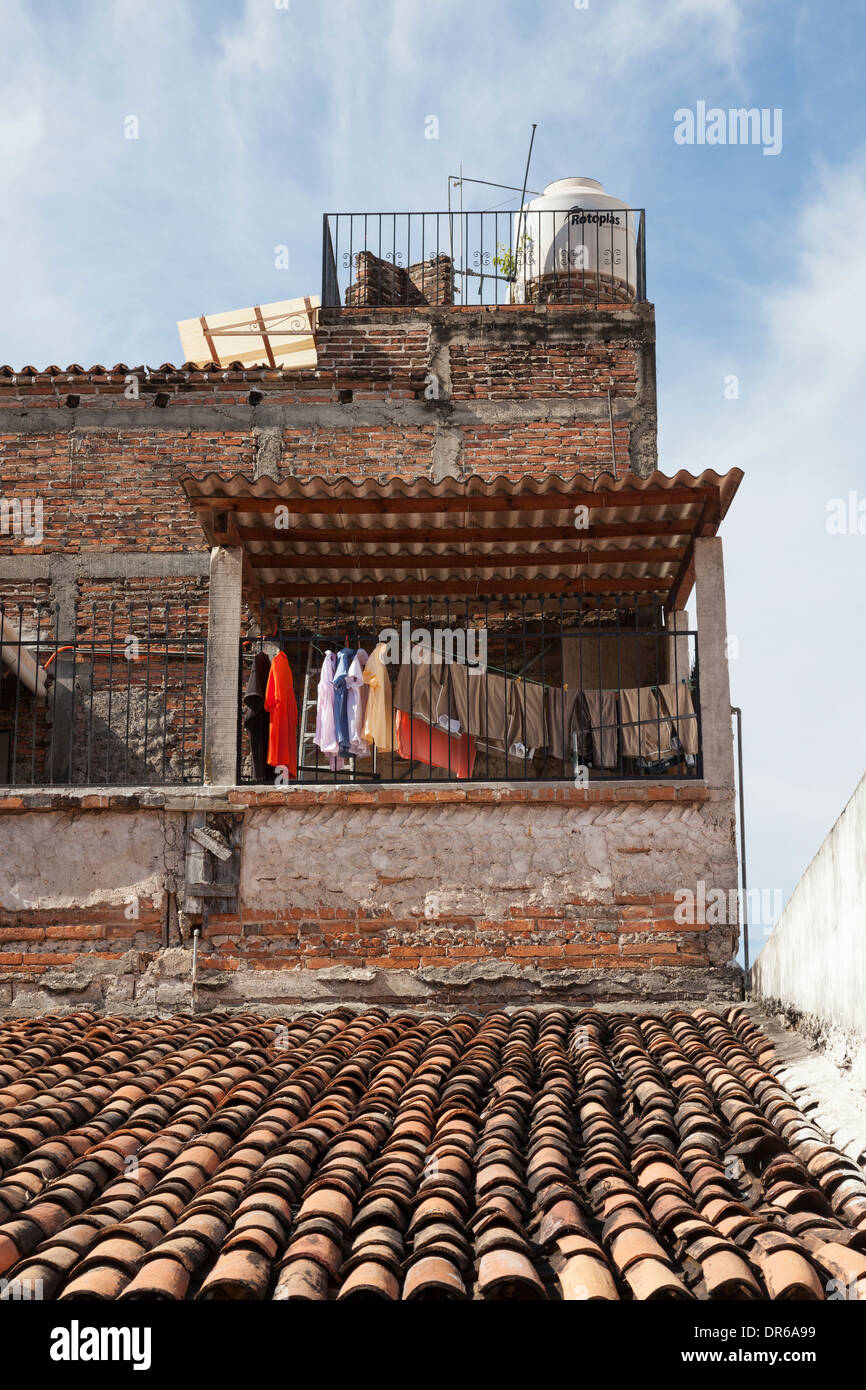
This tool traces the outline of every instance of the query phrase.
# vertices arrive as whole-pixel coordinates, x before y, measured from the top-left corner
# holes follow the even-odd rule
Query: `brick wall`
[[[178,484],[180,474],[242,471],[276,477],[460,477],[608,471],[656,467],[654,321],[651,305],[618,310],[558,307],[353,309],[322,314],[315,371],[138,369],[0,370],[0,474],[3,495],[43,499],[45,536],[40,547],[0,535],[0,591],[15,599],[78,597],[80,630],[104,628],[107,603],[172,605],[179,621],[188,597],[194,633],[202,630],[207,612],[206,578],[136,575],[130,557],[181,556],[207,549],[200,527]],[[268,795],[233,794],[245,817],[238,910],[210,917],[202,942],[198,998],[219,1005],[358,997],[395,1001],[572,998],[698,997],[734,988],[726,968],[735,928],[687,929],[673,922],[673,888],[701,876],[709,883],[736,883],[730,804],[699,787],[597,787],[585,792],[560,784],[527,788],[296,788]],[[61,792],[0,796],[8,846],[0,895],[0,1002],[21,1010],[84,1001],[107,1007],[189,1006],[191,920],[184,918],[184,841],[193,804],[174,809],[155,791],[144,800],[90,792],[64,804]],[[125,556],[124,574],[89,575],[85,562],[95,554]],[[25,571],[53,558],[65,565],[63,582]],[[448,297],[447,277],[438,276],[433,295]],[[418,289],[410,270],[405,294]]]
[[[609,999],[735,997],[740,983],[728,967],[738,926],[677,921],[675,893],[703,881],[708,889],[737,881],[729,799],[700,786],[599,786],[585,790],[561,784],[535,787],[307,788],[230,793],[230,802],[244,816],[238,905],[205,921],[199,956],[199,997],[232,1009],[254,1000],[278,1005],[334,997],[406,1003],[434,1000],[574,998]],[[0,997],[20,1008],[49,997],[67,1004],[91,1000],[110,1004],[119,987],[129,1008],[183,1002],[190,987],[192,926],[184,911],[184,845],[191,813],[176,795],[57,793],[0,798],[7,857],[0,871]],[[22,862],[21,848],[38,840],[52,845],[52,860]]]

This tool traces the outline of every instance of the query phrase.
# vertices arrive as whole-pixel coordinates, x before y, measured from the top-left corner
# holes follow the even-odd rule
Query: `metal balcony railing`
[[[241,642],[237,770],[239,783],[331,782],[575,781],[584,786],[595,780],[702,776],[697,632],[667,628],[662,595],[637,605],[627,596],[599,596],[592,606],[576,607],[573,595],[535,597],[513,599],[415,600],[280,602],[277,618],[261,612],[260,635]],[[292,713],[282,746],[289,761],[270,761],[269,725],[263,712],[271,662],[284,652]]]
[[[0,685],[0,787],[194,784],[202,783],[207,619],[193,600],[167,603],[84,603],[76,607],[67,624],[59,607],[46,604],[0,604],[3,667]]]
[[[539,303],[593,306],[621,306],[646,300],[645,210],[572,210],[526,209],[522,212],[338,213],[323,216],[322,306],[335,308],[522,305]]]

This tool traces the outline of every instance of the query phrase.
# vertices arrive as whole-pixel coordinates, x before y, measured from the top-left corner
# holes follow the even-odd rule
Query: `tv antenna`
[[[519,245],[520,223],[524,214],[524,204],[527,191],[533,196],[540,196],[539,191],[527,188],[531,158],[537,124],[533,122],[522,187],[492,181],[464,176],[462,161],[458,167],[458,174],[448,176],[448,199],[449,245],[455,280],[459,277],[472,277],[480,280],[479,295],[483,293],[483,280],[488,279],[502,279],[512,284],[512,277],[485,274],[484,270],[476,271],[464,266],[465,245],[464,240],[465,222],[463,200],[463,186],[467,183],[521,193],[517,238],[514,245]],[[459,219],[459,264],[455,262],[454,245],[454,217],[455,211]],[[452,208],[452,188],[459,188],[459,203],[456,210]],[[497,212],[497,208],[483,209],[482,212]],[[465,303],[465,284],[461,288]]]

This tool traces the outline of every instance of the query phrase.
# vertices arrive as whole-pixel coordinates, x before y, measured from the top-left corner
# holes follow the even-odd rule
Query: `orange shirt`
[[[274,658],[270,667],[265,698],[265,709],[271,714],[267,762],[274,767],[286,766],[294,779],[297,775],[297,709],[290,666],[286,654],[280,650]]]

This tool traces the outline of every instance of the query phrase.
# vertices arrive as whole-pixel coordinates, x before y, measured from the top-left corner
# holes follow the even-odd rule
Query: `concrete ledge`
[[[13,982],[0,983],[0,1006],[5,1017],[74,1011],[83,1007],[131,1016],[178,1012],[233,1012],[266,1008],[273,1014],[288,1013],[300,1006],[328,1008],[344,1003],[362,1008],[373,1003],[392,1008],[444,1006],[479,1008],[563,1003],[573,1006],[601,1003],[636,1007],[701,1002],[736,1002],[742,999],[742,971],[734,964],[716,968],[677,967],[653,970],[542,969],[503,962],[455,964],[454,968],[382,969],[366,966],[332,966],[317,970],[297,969],[259,970],[241,965],[234,971],[209,971],[193,982],[191,949],[173,946],[156,952],[139,972],[142,962],[134,951],[111,963],[81,957],[72,971],[53,970],[41,976],[28,976],[26,969]]]
[[[325,785],[297,784],[280,788],[220,786],[160,787],[25,787],[0,789],[0,815],[32,811],[139,810],[197,811],[238,810],[256,807],[352,806],[357,805],[501,804],[551,802],[578,806],[630,802],[702,803],[730,793],[716,793],[703,780],[667,781],[604,782],[578,789],[570,782],[500,782],[461,784],[411,783],[373,786],[357,784]]]

